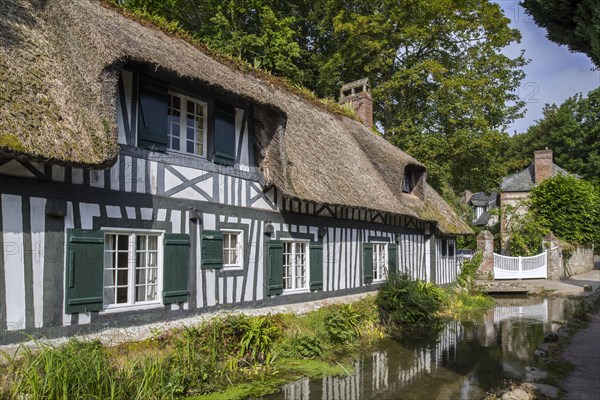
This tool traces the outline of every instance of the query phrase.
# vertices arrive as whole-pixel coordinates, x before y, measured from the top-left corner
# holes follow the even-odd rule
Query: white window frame
[[[108,235],[128,235],[128,303],[103,304],[103,312],[107,312],[130,309],[138,309],[153,308],[162,306],[163,278],[164,237],[164,231],[160,230],[144,229],[107,228],[102,228],[104,235],[105,246],[106,246],[106,239]],[[137,235],[149,235],[157,237],[157,297],[155,300],[134,302],[135,296],[136,284],[135,280],[136,276],[136,241]],[[104,275],[107,263],[106,262],[107,252],[105,247],[103,252],[104,259],[102,283],[103,289],[103,303],[104,301],[104,292],[105,288]]]
[[[228,270],[243,270],[244,264],[244,231],[235,229],[221,229],[223,236],[223,269]],[[237,235],[237,242],[238,262],[234,264],[229,264],[225,263],[226,240],[225,235]]]
[[[282,275],[284,288],[282,293],[285,294],[303,292],[310,292],[310,241],[306,240],[282,239],[283,245]],[[305,283],[305,287],[296,287],[296,281],[297,277],[296,272],[296,248],[298,244],[303,244],[305,249],[305,272],[304,270]],[[290,279],[292,283],[292,288],[285,288],[286,272],[286,265],[285,260],[286,250],[286,245],[292,245],[290,256],[292,262],[290,268],[292,273]]]
[[[388,270],[388,247],[389,243],[382,241],[372,241],[373,249],[373,281],[377,282],[386,281],[389,271]]]
[[[167,151],[207,158],[207,138],[208,134],[207,130],[208,110],[207,102],[198,99],[193,97],[184,95],[173,91],[169,91],[169,101],[167,106],[169,111],[171,108],[171,97],[178,97],[180,101],[180,107],[179,111],[180,115],[179,128],[179,149],[171,148],[171,138],[173,137],[171,134],[171,117],[167,115],[168,120],[167,123]],[[202,143],[202,154],[187,151],[187,105],[188,101],[192,101],[201,104],[204,110],[203,121],[203,125],[200,129],[202,133],[202,141],[196,139],[193,143],[197,144]],[[181,116],[185,114],[185,118]]]

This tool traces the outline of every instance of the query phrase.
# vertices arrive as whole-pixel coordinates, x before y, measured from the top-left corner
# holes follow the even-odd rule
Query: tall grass
[[[57,399],[163,399],[180,398],[219,391],[234,384],[256,381],[257,377],[271,376],[281,379],[280,370],[289,370],[289,364],[296,364],[299,368],[306,364],[298,359],[321,358],[333,359],[333,353],[377,335],[377,314],[371,298],[352,305],[329,306],[303,316],[289,315],[270,315],[257,317],[229,316],[196,326],[160,333],[145,341],[125,343],[114,347],[105,346],[98,341],[71,340],[62,346],[52,346],[39,343],[32,349],[22,347],[14,357],[5,356],[7,363],[0,365],[0,398]],[[340,325],[349,326],[352,331],[351,338],[343,344],[337,343],[326,328],[325,320],[331,320],[335,315]]]

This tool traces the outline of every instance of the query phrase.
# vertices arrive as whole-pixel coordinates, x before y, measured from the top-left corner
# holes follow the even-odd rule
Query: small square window
[[[243,231],[223,231],[223,267],[226,268],[239,269],[243,268]]]

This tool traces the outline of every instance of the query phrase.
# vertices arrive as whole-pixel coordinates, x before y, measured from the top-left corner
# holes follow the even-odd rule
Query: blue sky
[[[519,29],[522,35],[521,43],[511,45],[502,51],[507,55],[514,57],[518,55],[521,49],[525,49],[525,58],[530,59],[530,63],[524,67],[525,77],[522,81],[518,92],[519,98],[525,101],[525,117],[514,122],[509,128],[508,132],[512,135],[515,130],[519,133],[523,132],[538,119],[542,118],[542,108],[547,103],[553,103],[560,104],[569,97],[581,92],[585,95],[590,91],[600,86],[600,71],[593,71],[593,64],[586,55],[579,53],[570,53],[566,46],[560,46],[548,40],[544,29],[537,26],[520,5],[518,1],[510,0],[497,0],[507,17],[511,19],[511,27]]]

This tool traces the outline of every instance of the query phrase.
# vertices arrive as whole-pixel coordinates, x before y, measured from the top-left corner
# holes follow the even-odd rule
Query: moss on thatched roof
[[[175,35],[170,35],[146,23],[141,24],[101,1],[87,0],[58,0],[48,1],[4,0],[0,23],[0,156],[24,157],[52,162],[91,167],[111,165],[118,153],[115,107],[117,81],[121,68],[128,63],[142,64],[178,79],[207,87],[216,92],[247,100],[254,104],[257,118],[262,116],[268,137],[263,141],[265,154],[261,167],[268,185],[277,186],[286,196],[312,202],[353,207],[411,216],[436,223],[442,232],[463,234],[472,232],[430,186],[423,182],[420,197],[402,193],[402,179],[406,165],[425,171],[421,164],[356,121],[332,112],[261,73],[252,73],[210,56],[198,46]]]

